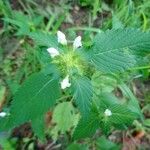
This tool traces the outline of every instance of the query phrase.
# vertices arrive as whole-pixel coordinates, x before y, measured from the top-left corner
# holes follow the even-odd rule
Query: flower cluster
[[[60,31],[57,32],[57,37],[58,43],[62,44],[63,45],[67,45],[67,42],[65,34]],[[64,89],[71,86],[71,83],[69,81],[69,75],[67,75],[61,82],[61,89]],[[47,49],[48,52],[52,58],[53,58],[60,55],[60,53],[56,48],[52,47],[51,47]],[[74,50],[82,46],[81,37],[82,36],[77,36],[79,37],[76,37],[73,43],[73,48]]]

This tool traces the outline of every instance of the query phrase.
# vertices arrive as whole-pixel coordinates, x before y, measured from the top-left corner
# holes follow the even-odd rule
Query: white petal
[[[52,47],[50,48],[47,49],[47,50],[52,58],[54,58],[56,56],[60,55],[59,51],[56,49]]]
[[[6,112],[0,112],[0,117],[5,117],[7,115]]]
[[[63,45],[67,45],[67,42],[65,34],[60,31],[57,32],[58,43],[61,43]]]
[[[76,49],[82,46],[81,37],[82,36],[77,36],[79,37],[76,37],[73,44],[73,48]]]
[[[61,85],[61,89],[64,89],[71,86],[71,83],[69,81],[69,76],[67,76],[62,80]]]
[[[111,116],[112,114],[111,110],[107,109],[106,109],[104,113],[106,117],[107,116]]]

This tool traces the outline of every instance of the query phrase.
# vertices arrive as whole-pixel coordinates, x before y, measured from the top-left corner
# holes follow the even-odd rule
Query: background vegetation
[[[41,69],[48,58],[47,54],[40,51],[38,48],[27,35],[33,31],[38,31],[55,33],[60,30],[67,34],[68,39],[73,40],[78,35],[82,35],[83,41],[85,45],[89,46],[94,35],[102,30],[123,28],[125,27],[134,28],[138,28],[145,32],[150,30],[150,0],[68,0],[1,0],[0,3],[0,109],[9,112],[9,106],[14,94],[20,86],[22,82],[32,74],[32,73],[37,72]],[[60,117],[61,112],[64,108],[63,104],[56,107],[53,113],[49,112],[46,117],[48,129],[45,134],[47,141],[43,144],[34,134],[29,123],[28,123],[16,128],[11,132],[0,132],[0,145],[4,150],[25,149],[63,149],[74,150],[99,149],[106,150],[115,149],[132,150],[137,149],[141,150],[150,149],[150,87],[150,56],[147,56],[139,65],[139,66],[120,75],[121,79],[127,84],[119,84],[118,86],[119,79],[114,80],[112,77],[107,75],[101,76],[101,88],[105,91],[112,91],[118,97],[124,98],[125,96],[138,100],[145,118],[142,123],[138,121],[134,122],[131,128],[124,130],[126,131],[114,130],[107,138],[103,136],[99,132],[94,135],[94,137],[76,142],[72,142],[69,131],[64,130],[68,127],[61,127],[56,126],[54,128],[52,122],[62,121]],[[67,118],[77,117],[79,116],[68,116],[69,112],[72,111],[72,106],[68,106],[68,112],[65,113]],[[75,121],[70,119],[68,125]],[[98,78],[99,74],[92,78]],[[60,127],[63,131],[57,131]],[[100,86],[95,83],[95,86]]]

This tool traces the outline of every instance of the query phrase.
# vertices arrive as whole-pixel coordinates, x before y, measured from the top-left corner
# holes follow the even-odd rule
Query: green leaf
[[[17,11],[12,11],[13,15],[12,14],[13,18],[6,18],[8,17],[4,18],[4,21],[9,22],[9,23],[14,25],[18,27],[19,27],[18,30],[19,31],[15,34],[18,35],[25,35],[29,34],[30,30],[30,24],[29,26],[30,20],[30,18],[26,15],[24,14],[20,11],[21,12]]]
[[[112,123],[116,124],[120,124],[125,126],[131,124],[136,118],[137,117],[136,114],[131,111],[126,106],[118,104],[110,106],[109,110],[110,109],[112,113],[112,116],[109,117],[109,119]]]
[[[66,150],[88,150],[87,146],[83,144],[81,144],[73,143],[69,145]]]
[[[106,108],[109,109],[112,113],[112,115],[110,116],[105,116],[105,113],[104,113],[106,109],[103,110],[103,113],[102,111],[99,113],[99,117],[101,117],[101,119],[100,126],[103,132],[107,135],[111,130],[110,130],[112,126],[113,126],[119,129],[123,129],[125,128],[133,122],[136,118],[137,117],[135,113],[131,112],[126,106],[119,104],[114,104]],[[102,107],[101,109],[102,110]]]
[[[115,104],[119,104],[119,99],[118,101],[117,97],[114,97],[116,96],[111,93],[101,93],[100,95],[95,98],[94,98],[96,105],[96,106],[102,114],[105,110],[106,109],[110,106],[114,105]]]
[[[0,139],[0,145],[1,149],[6,150],[13,150],[17,149],[15,148],[17,141],[17,140],[13,138],[9,138],[7,134],[5,135],[6,134],[1,134]]]
[[[112,125],[108,117],[104,117],[101,121],[100,126],[102,130],[102,132],[106,135],[110,132]],[[104,113],[104,112],[103,111],[103,113]]]
[[[5,21],[17,26],[18,28],[19,26],[18,31],[16,34],[17,35],[25,35],[29,34],[30,30],[30,28],[28,24],[24,22],[21,22],[17,20],[15,20],[8,18],[4,18],[4,22]]]
[[[33,39],[36,44],[40,46],[51,47],[57,48],[58,46],[57,38],[54,36],[46,33],[40,32],[33,32],[28,35]]]
[[[133,121],[138,117],[136,113],[132,112],[126,105],[122,104],[120,104],[119,100],[113,94],[107,93],[102,93],[100,96],[94,99],[95,100],[95,104],[99,113],[100,122],[100,126],[103,132],[107,135],[111,130],[110,130],[113,126],[119,129],[123,129],[127,127],[128,125],[132,124]],[[105,110],[108,109],[110,110],[112,114],[111,116],[106,116],[105,114]]]
[[[30,124],[32,124],[32,128],[34,132],[34,134],[35,132],[37,136],[43,141],[45,141],[45,131],[44,133],[45,127],[45,122],[44,118],[45,120],[44,115],[40,116],[39,117],[34,119],[33,121],[32,119],[32,123]]]
[[[124,71],[132,67],[136,64],[135,58],[132,54],[142,53],[143,51],[148,52],[146,51],[150,52],[150,33],[144,33],[138,30],[132,29],[111,29],[113,30],[108,30],[108,31],[97,34],[94,40],[93,46],[89,53],[89,59],[94,66],[101,71],[111,73]]]
[[[112,19],[112,28],[115,29],[124,28],[124,24],[120,21],[122,20],[118,20],[120,19],[116,16],[118,15],[113,14]]]
[[[117,145],[111,141],[107,139],[105,139],[107,138],[103,136],[99,138],[96,143],[97,149],[104,150],[119,150],[120,148],[121,147]]]
[[[29,79],[27,79],[16,93],[12,102],[10,109],[10,113],[9,117],[7,117],[3,127],[6,129],[14,127],[23,123],[29,121],[34,124],[33,126],[35,126],[35,122],[37,123],[37,121],[42,116],[54,105],[57,98],[59,98],[60,94],[60,91],[58,79],[54,78],[54,77],[49,75],[45,75],[42,73],[37,73],[29,77]],[[41,122],[39,125],[39,129],[41,129]],[[38,128],[36,125],[36,130],[34,131],[38,131],[37,128]],[[36,134],[39,135],[39,133]]]
[[[76,128],[75,129],[74,133],[73,134],[73,139],[76,139],[74,140],[79,139],[89,137],[93,135],[99,127],[99,121],[100,123],[98,116],[98,112],[94,111],[96,112],[92,111],[88,117],[89,118],[84,118],[82,117],[79,122]]]
[[[148,119],[144,120],[144,124],[143,122],[144,126],[150,127],[150,119]]]
[[[124,96],[129,99],[128,102],[128,108],[133,112],[137,114],[138,117],[139,115],[141,119],[143,119],[143,115],[142,115],[140,107],[137,99],[134,95],[130,89],[126,84],[121,81],[121,82],[119,86],[119,87],[121,90]]]
[[[53,113],[53,117],[52,122],[55,123],[56,123],[56,125],[54,129],[54,131],[58,132],[59,130],[62,133],[66,133],[64,132],[69,131],[70,128],[74,126],[74,122],[76,121],[77,117],[76,113],[75,115],[75,110],[71,102],[65,102],[58,104],[55,108]]]
[[[91,83],[91,82],[88,78],[84,77],[78,77],[80,78],[75,78],[77,79],[73,80],[73,84],[72,89],[74,99],[81,113],[85,116],[87,116],[88,112],[89,113],[91,106],[92,99],[93,93],[93,89]]]
[[[97,71],[92,75],[92,83],[94,90],[97,95],[101,95],[100,94],[105,92],[110,93],[117,87],[117,81],[112,75],[108,74],[103,74]]]

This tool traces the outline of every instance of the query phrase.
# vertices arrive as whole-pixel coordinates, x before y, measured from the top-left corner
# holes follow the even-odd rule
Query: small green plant
[[[133,121],[137,119],[142,119],[142,115],[138,103],[130,91],[123,82],[120,76],[120,72],[122,75],[126,70],[131,70],[139,63],[140,59],[146,56],[150,51],[150,32],[145,33],[135,29],[115,29],[98,33],[94,38],[89,46],[84,45],[84,40],[82,40],[80,35],[72,42],[66,40],[66,36],[62,32],[58,31],[56,36],[48,33],[38,32],[33,32],[29,33],[29,37],[32,38],[38,48],[41,52],[40,58],[43,63],[41,71],[33,74],[26,80],[14,95],[9,112],[5,114],[1,114],[0,123],[0,130],[2,131],[14,128],[15,127],[26,122],[31,122],[33,130],[38,137],[43,141],[45,137],[46,127],[45,114],[49,111],[53,111],[53,117],[52,121],[57,125],[51,129],[51,133],[55,139],[58,135],[58,132],[65,133],[66,131],[70,131],[74,140],[91,136],[99,129],[105,134],[108,135],[113,128],[121,129],[125,129],[132,124]],[[119,84],[120,88],[125,95],[126,100],[122,101],[117,98],[112,92],[117,84]],[[110,84],[106,89],[106,87],[110,82],[106,83],[109,79],[114,84]]]
[[[97,17],[97,14],[100,10],[101,12],[101,5],[102,1],[100,0],[81,0],[79,1],[81,6],[87,6],[92,7],[92,12],[91,10],[92,13],[93,19],[94,21]]]

